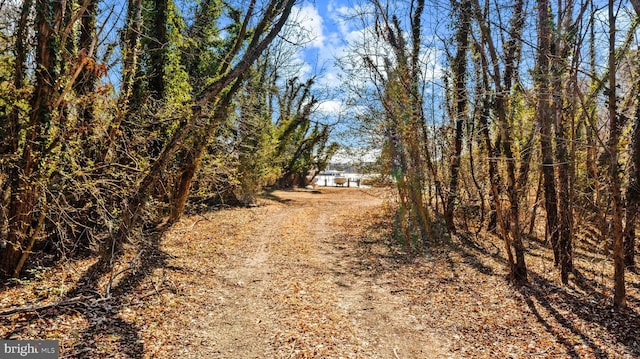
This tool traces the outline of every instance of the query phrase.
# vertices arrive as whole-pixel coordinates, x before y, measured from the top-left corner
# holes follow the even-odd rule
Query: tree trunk
[[[628,186],[626,200],[626,216],[624,232],[624,259],[626,267],[632,270],[636,271],[635,260],[635,226],[638,215],[638,210],[640,206],[640,89],[636,94],[636,98],[635,121],[632,133],[631,142],[631,162]],[[631,0],[632,4],[637,16],[640,16],[640,0]],[[640,73],[640,67],[638,67],[638,73]]]
[[[515,262],[511,271],[512,278],[518,283],[523,283],[527,281],[527,272],[524,254],[524,247],[521,236],[519,213],[519,197],[515,173],[515,159],[511,148],[512,136],[507,121],[506,110],[506,100],[499,95],[496,98],[496,111],[501,122],[502,150],[506,158],[507,164],[507,193],[509,197],[510,206],[509,217],[510,221],[508,231],[511,237],[510,241],[515,251]]]
[[[508,190],[510,198],[511,210],[510,216],[511,222],[510,230],[516,257],[516,268],[514,272],[514,279],[519,283],[527,282],[527,271],[524,254],[525,250],[521,234],[519,213],[520,203],[519,204],[521,190],[518,184],[518,180],[516,176],[516,160],[511,147],[514,138],[506,112],[503,114],[504,132],[503,146],[507,164],[507,180]],[[524,24],[524,0],[515,1],[512,18],[510,22],[509,35],[505,49],[504,89],[500,92],[507,93],[511,93],[512,89],[512,84],[517,81],[518,65],[521,52],[522,40],[522,32]],[[525,178],[528,173],[528,154],[520,162],[522,173],[522,178]],[[505,97],[503,101],[504,107],[506,111],[509,99]],[[500,117],[501,110],[498,110],[498,116]]]
[[[570,186],[570,170],[571,172],[568,144],[572,139],[567,130],[567,118],[574,114],[568,109],[570,101],[565,99],[567,95],[567,88],[572,86],[567,85],[566,67],[569,56],[569,45],[565,40],[565,34],[570,31],[569,26],[571,19],[568,14],[563,14],[558,8],[558,33],[554,37],[555,44],[551,52],[552,60],[551,69],[553,94],[552,109],[555,118],[556,160],[558,164],[557,176],[558,214],[558,261],[560,265],[562,283],[567,285],[569,273],[573,271],[572,236],[573,217],[572,212]],[[565,5],[566,10],[572,8],[572,1],[568,0]]]
[[[190,161],[182,165],[182,171],[179,178],[172,203],[171,212],[169,220],[169,224],[176,223],[181,217],[187,202],[192,182],[200,166],[202,154],[205,147],[201,147],[199,151],[193,155],[188,157]]]
[[[637,105],[636,106],[635,121],[632,133],[631,144],[631,165],[629,171],[629,182],[626,197],[624,238],[625,260],[626,267],[635,271],[635,237],[636,223],[640,201],[640,90],[636,96]]]
[[[16,103],[23,98],[17,97],[11,105],[11,110],[6,118],[0,118],[0,172],[7,174],[6,180],[0,181],[0,217],[0,235],[9,234],[11,222],[9,214],[9,208],[11,204],[16,205],[16,201],[11,201],[11,197],[15,196],[15,190],[21,188],[18,181],[19,173],[19,165],[11,158],[18,155],[21,109]],[[24,0],[21,6],[20,19],[15,34],[15,63],[13,77],[13,84],[15,92],[19,94],[25,85],[26,59],[28,55],[28,22],[34,0]],[[16,255],[13,249],[0,250],[0,259],[9,261],[8,265],[0,265],[0,268],[9,268],[6,273],[10,272],[14,259],[9,259]],[[0,238],[0,243],[14,243],[17,238]],[[5,270],[0,270],[1,277]]]
[[[516,176],[516,160],[511,146],[514,138],[507,112],[509,106],[511,87],[517,72],[517,64],[520,56],[522,27],[524,23],[523,6],[523,1],[519,0],[515,4],[512,18],[510,22],[509,37],[504,48],[504,73],[501,72],[498,53],[490,31],[480,9],[478,2],[474,3],[483,39],[487,47],[493,71],[489,72],[487,64],[483,64],[485,73],[491,73],[495,88],[495,96],[493,107],[499,132],[498,138],[499,144],[495,146],[505,157],[507,170],[506,189],[510,204],[508,212],[500,218],[501,206],[497,188],[492,190],[496,199],[496,209],[498,216],[498,222],[508,254],[511,278],[518,283],[527,282],[527,272],[524,254],[525,250],[522,240],[519,219],[519,193]],[[512,251],[515,251],[515,261],[513,260]],[[494,183],[493,187],[500,183]],[[509,218],[509,224],[505,219]]]
[[[94,70],[83,66],[74,87],[76,93],[80,98],[80,104],[78,110],[79,114],[79,129],[81,141],[86,141],[94,122],[94,99],[91,95],[95,91],[95,87],[98,79]],[[82,14],[80,28],[80,33],[78,46],[80,55],[93,58],[95,53],[96,39],[96,26],[97,4],[97,0],[89,0],[86,11]]]
[[[149,49],[150,61],[150,72],[148,81],[150,94],[152,99],[161,101],[164,97],[165,93],[165,86],[164,75],[166,63],[166,52],[165,48],[168,42],[167,27],[167,22],[168,0],[154,0],[154,10],[153,25],[151,31],[151,37],[149,40],[151,44]]]
[[[568,274],[573,271],[572,240],[572,229],[573,217],[571,211],[571,207],[569,183],[569,160],[566,145],[567,138],[558,138],[556,144],[558,153],[557,158],[560,163],[558,170],[558,210],[559,214],[558,231],[558,243],[559,261],[561,272],[561,280],[563,284],[568,284]],[[559,126],[558,133],[564,133],[564,126]]]
[[[214,111],[213,117],[208,120],[208,124],[198,132],[193,148],[188,149],[182,163],[180,177],[174,194],[169,224],[172,224],[178,221],[184,211],[193,180],[199,169],[203,155],[211,138],[218,127],[227,115],[229,106],[234,93],[238,90],[241,79],[238,79],[230,91],[227,92],[222,102]]]
[[[43,160],[42,153],[46,144],[45,132],[53,119],[54,111],[53,104],[56,84],[59,70],[57,48],[58,40],[54,33],[53,23],[61,16],[60,2],[56,2],[52,4],[46,0],[36,0],[36,47],[35,60],[36,64],[34,89],[31,96],[29,119],[24,146],[19,166],[19,175],[14,176],[11,180],[11,196],[8,214],[10,221],[6,248],[3,250],[0,262],[0,274],[7,276],[19,276],[18,264],[26,250],[35,219],[37,199],[39,194],[37,183],[39,167]]]
[[[609,163],[609,175],[612,204],[612,226],[613,248],[614,270],[614,305],[617,307],[626,307],[625,281],[624,250],[622,220],[622,204],[621,187],[619,173],[618,152],[618,148],[621,126],[617,112],[616,69],[615,49],[616,31],[615,5],[613,0],[609,0],[608,6],[609,22],[609,77],[608,82],[609,88],[608,95],[609,119],[610,135],[607,148]]]
[[[499,172],[497,159],[499,154],[497,149],[492,143],[489,127],[489,119],[491,104],[491,99],[489,95],[485,93],[482,103],[482,111],[479,119],[480,129],[486,152],[489,170],[489,178],[491,198],[492,217],[495,216],[495,230],[499,230],[499,234],[505,242],[505,248],[510,269],[513,277],[515,265],[505,217],[503,209],[500,190],[501,186],[501,181]],[[488,72],[488,66],[485,55],[481,52],[480,61],[480,67],[482,70],[482,81],[485,88],[489,87]],[[490,226],[487,230],[491,230]]]
[[[541,172],[538,177],[538,186],[537,184],[536,194],[533,207],[531,213],[529,221],[528,235],[531,236],[534,232],[536,220],[538,206],[542,191],[543,177]]]
[[[552,129],[553,114],[550,107],[551,95],[549,90],[551,85],[550,76],[551,38],[551,31],[548,0],[539,0],[538,5],[538,52],[536,62],[536,74],[534,78],[537,89],[536,115],[540,128],[541,140],[542,168],[544,187],[544,194],[548,233],[551,237],[551,244],[553,249],[555,266],[560,263],[560,255],[558,225],[557,202],[553,156]]]
[[[17,93],[24,87],[26,67],[26,61],[28,54],[27,48],[29,31],[27,30],[28,22],[34,0],[24,0],[22,4],[20,18],[15,34],[15,63],[13,77],[13,85]],[[20,108],[14,104],[5,124],[4,120],[0,128],[0,155],[11,154],[17,154],[19,144],[20,120]]]
[[[450,233],[455,233],[456,230],[454,220],[454,207],[457,199],[459,171],[460,167],[463,136],[463,127],[467,121],[467,105],[468,101],[466,88],[467,86],[467,56],[469,44],[470,20],[472,10],[470,0],[463,0],[458,7],[454,1],[452,4],[457,14],[456,22],[458,25],[455,37],[457,49],[455,57],[452,65],[453,79],[453,87],[454,107],[452,113],[455,125],[454,134],[454,144],[451,158],[450,169],[450,174],[449,193],[446,204],[444,218],[448,229]]]

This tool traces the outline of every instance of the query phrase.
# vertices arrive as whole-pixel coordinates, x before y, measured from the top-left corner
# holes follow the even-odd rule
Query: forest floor
[[[611,264],[604,247],[591,244],[585,228],[575,251],[578,273],[566,287],[559,284],[548,247],[533,238],[527,240],[529,284],[517,287],[507,282],[501,242],[494,238],[457,237],[432,247],[427,255],[411,255],[392,239],[392,222],[388,215],[388,191],[377,189],[322,188],[318,191],[276,191],[264,197],[258,207],[221,210],[184,218],[160,239],[141,252],[127,256],[114,272],[113,279],[85,276],[94,260],[67,261],[53,268],[33,269],[29,278],[0,289],[0,337],[7,339],[55,339],[60,341],[61,358],[507,358],[640,358],[640,278],[631,272],[627,277],[629,309],[619,312],[611,309]]]

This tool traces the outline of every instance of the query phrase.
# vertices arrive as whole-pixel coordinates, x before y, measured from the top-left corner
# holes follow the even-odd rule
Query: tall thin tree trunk
[[[631,142],[631,165],[629,171],[629,182],[626,195],[625,220],[624,234],[625,266],[631,270],[635,270],[635,239],[636,223],[640,201],[640,92],[638,92],[637,104]]]
[[[151,45],[149,51],[151,72],[149,75],[149,90],[153,99],[160,100],[164,99],[165,89],[165,83],[164,78],[166,62],[166,47],[168,42],[167,27],[167,22],[168,0],[154,0],[154,11],[153,24],[151,34]]]
[[[484,65],[486,73],[491,73],[495,85],[495,98],[493,102],[493,110],[496,116],[496,122],[499,129],[498,142],[495,147],[501,151],[505,158],[507,170],[506,183],[506,190],[510,204],[501,221],[500,216],[500,200],[496,189],[492,189],[496,198],[496,210],[498,214],[498,221],[508,254],[511,276],[514,281],[520,283],[527,281],[527,272],[524,254],[525,250],[522,240],[519,216],[519,193],[516,176],[516,159],[512,150],[513,134],[508,116],[508,112],[513,81],[517,73],[517,67],[522,42],[521,35],[524,22],[523,1],[519,0],[515,2],[512,18],[510,22],[509,36],[504,47],[504,74],[501,68],[497,48],[487,24],[483,17],[477,0],[474,4],[483,38],[487,47],[492,70],[491,72],[487,70],[488,65]],[[513,260],[512,251],[515,251],[515,261]],[[509,222],[504,220],[508,218]]]
[[[539,176],[534,203],[531,213],[529,221],[528,235],[532,235],[534,232],[537,213],[537,208],[538,208],[542,190],[543,178],[542,173],[540,173]]]
[[[481,135],[486,149],[489,171],[489,183],[490,185],[492,216],[495,215],[496,221],[496,229],[505,242],[505,248],[510,269],[512,276],[515,271],[515,262],[508,231],[508,226],[506,222],[505,213],[503,209],[502,200],[500,191],[501,185],[501,180],[497,160],[499,153],[496,147],[492,143],[489,125],[489,119],[491,104],[492,100],[488,94],[484,94],[482,104],[482,111],[479,120]],[[482,74],[482,80],[484,88],[488,88],[489,84],[488,75],[488,66],[487,59],[481,51],[481,46],[477,46],[480,52],[480,66]]]
[[[594,215],[593,219],[599,229],[598,234],[598,242],[603,243],[607,242],[606,235],[607,222],[606,215],[602,209],[603,193],[603,186],[602,177],[607,177],[599,175],[598,160],[598,153],[597,106],[594,100],[586,106],[584,113],[585,117],[587,143],[586,162],[587,191],[589,203],[589,209],[593,211]],[[595,30],[596,18],[597,18],[594,1],[590,1],[590,8],[589,33],[589,56],[590,72],[595,74],[597,70],[597,59]],[[596,79],[592,79],[591,87],[597,87]]]
[[[536,83],[537,91],[536,115],[540,128],[541,139],[542,169],[544,184],[544,194],[548,233],[550,234],[554,257],[554,264],[558,266],[560,259],[560,254],[558,228],[557,201],[555,182],[552,137],[552,126],[553,114],[550,107],[551,96],[550,91],[551,82],[550,80],[551,32],[548,0],[539,0],[538,5],[538,52],[536,62],[536,75],[534,79]]]
[[[572,228],[573,220],[570,193],[569,175],[571,171],[568,144],[571,140],[567,130],[567,117],[574,115],[567,109],[569,101],[565,101],[567,88],[563,85],[567,78],[566,74],[567,60],[569,56],[569,46],[564,39],[565,35],[569,30],[571,18],[559,7],[558,22],[558,33],[554,38],[555,45],[551,51],[552,59],[551,69],[553,93],[552,110],[555,120],[555,127],[557,171],[558,219],[558,261],[560,265],[562,283],[567,285],[569,272],[573,271],[572,240]],[[570,10],[573,6],[571,0],[564,5]]]
[[[510,216],[512,222],[510,228],[514,248],[516,257],[516,268],[514,272],[514,279],[518,282],[527,282],[527,271],[524,254],[525,250],[522,238],[519,215],[520,202],[519,204],[521,190],[516,175],[516,159],[513,153],[511,146],[514,137],[511,129],[511,125],[505,112],[503,120],[505,130],[505,134],[503,146],[507,162],[507,180],[511,211]],[[510,22],[509,37],[505,48],[504,91],[511,94],[513,82],[517,81],[518,65],[521,52],[522,40],[522,34],[524,23],[524,0],[515,1],[512,18]],[[528,154],[520,162],[522,178],[526,177],[528,173]],[[509,101],[505,98],[505,111]]]
[[[507,108],[504,99],[497,100],[496,108],[498,113],[498,117],[502,119],[501,131],[503,152],[506,158],[507,164],[507,191],[509,198],[510,205],[509,218],[509,231],[511,238],[511,243],[515,252],[515,265],[512,270],[512,275],[514,280],[519,283],[526,282],[527,278],[527,272],[524,255],[524,247],[521,236],[519,213],[519,197],[515,172],[515,158],[511,146],[511,131],[506,119],[506,113],[501,113]]]
[[[203,155],[211,138],[226,116],[227,116],[232,97],[238,89],[242,79],[238,79],[230,91],[227,92],[224,97],[214,111],[212,118],[208,119],[208,124],[198,132],[197,138],[194,142],[195,146],[187,150],[186,155],[181,166],[181,171],[175,192],[170,215],[169,223],[174,223],[180,219],[186,205],[192,182],[199,169]]]
[[[626,202],[626,216],[624,234],[625,265],[632,270],[636,270],[635,259],[635,226],[638,215],[638,210],[640,206],[640,89],[636,94],[636,98],[635,121],[632,134],[631,143],[631,162]],[[640,0],[631,0],[636,16],[640,16]],[[640,66],[638,66],[638,73],[640,73]]]
[[[618,148],[621,126],[617,112],[616,69],[615,47],[616,33],[616,28],[615,5],[613,0],[609,0],[608,4],[609,26],[609,60],[608,97],[609,119],[610,135],[607,147],[609,163],[609,175],[612,204],[612,226],[613,248],[614,270],[614,305],[617,307],[626,307],[624,252],[623,232],[622,223],[622,204],[621,187],[619,173],[618,152]]]
[[[458,24],[455,37],[456,43],[456,54],[453,63],[453,92],[454,102],[452,114],[454,118],[455,127],[454,130],[454,144],[450,163],[449,192],[445,209],[444,218],[448,229],[450,233],[455,233],[456,230],[454,220],[454,209],[457,197],[459,172],[460,168],[464,125],[468,122],[467,117],[467,105],[468,101],[467,94],[467,56],[469,45],[470,19],[472,11],[471,1],[467,0],[463,0],[458,6],[454,1],[452,4],[458,17],[454,20]]]
[[[568,152],[566,146],[568,140],[565,136],[565,127],[562,123],[562,118],[557,125],[557,160],[559,161],[558,176],[558,210],[559,214],[558,229],[558,243],[559,261],[561,272],[561,280],[563,284],[568,284],[568,275],[573,269],[572,242],[572,226],[573,220],[571,210],[569,182],[569,173],[570,169]]]

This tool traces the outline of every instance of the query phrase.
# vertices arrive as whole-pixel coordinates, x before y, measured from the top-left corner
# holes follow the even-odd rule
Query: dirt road
[[[227,209],[184,218],[161,239],[123,257],[113,273],[92,281],[86,276],[95,258],[61,262],[58,266],[34,271],[32,278],[0,290],[0,308],[22,308],[0,314],[0,336],[6,339],[58,339],[62,358],[422,358],[640,358],[640,279],[634,275],[628,276],[628,308],[623,313],[611,310],[610,294],[613,275],[604,255],[587,251],[583,242],[576,247],[576,266],[582,274],[565,287],[558,284],[550,247],[528,240],[529,284],[516,287],[507,280],[508,267],[499,250],[500,240],[492,237],[477,239],[461,236],[447,242],[435,237],[428,256],[408,254],[392,237],[393,221],[385,215],[384,191],[324,187],[320,192],[305,191],[275,192],[256,208]]]
[[[363,234],[372,229],[361,220],[381,211],[382,197],[374,191],[351,189],[324,189],[320,191],[274,192],[270,203],[257,208],[221,211],[193,224],[194,218],[186,221],[168,236],[164,250],[176,256],[165,279],[177,284],[175,298],[166,298],[167,305],[159,316],[159,331],[160,342],[145,344],[156,349],[147,352],[149,356],[169,358],[181,357],[202,358],[290,358],[303,357],[336,358],[439,358],[447,356],[437,336],[407,311],[407,299],[403,293],[378,277],[377,269],[367,264],[367,253],[362,250]]]

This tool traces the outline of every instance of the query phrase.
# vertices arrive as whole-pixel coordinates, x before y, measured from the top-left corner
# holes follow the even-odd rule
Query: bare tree
[[[608,86],[608,102],[609,128],[610,134],[606,149],[609,165],[609,174],[610,188],[612,204],[612,227],[614,270],[614,304],[618,307],[626,307],[625,288],[625,281],[624,250],[622,218],[622,203],[621,186],[619,174],[619,158],[618,147],[621,129],[621,125],[617,107],[616,74],[617,65],[616,58],[616,8],[614,0],[609,0],[608,5],[609,35],[609,54],[608,63],[609,67]]]
[[[624,236],[625,266],[631,270],[636,270],[635,259],[635,250],[636,242],[635,238],[636,224],[640,202],[640,88],[636,93],[636,104],[633,128],[632,131],[630,149],[631,164],[629,170],[629,182],[626,195],[625,218]],[[631,0],[636,16],[640,16],[640,0]],[[640,74],[640,66],[635,70]]]
[[[463,0],[458,4],[455,0],[452,4],[456,18],[457,27],[455,36],[456,50],[456,54],[452,64],[453,90],[452,94],[453,98],[453,102],[452,115],[454,119],[455,126],[454,131],[454,143],[450,166],[448,196],[444,216],[447,227],[450,232],[455,232],[454,215],[454,207],[456,202],[458,189],[458,182],[461,158],[464,125],[468,122],[467,103],[468,103],[467,84],[467,59],[469,44],[469,33],[471,29],[471,22],[472,6],[470,0]]]
[[[497,215],[500,234],[505,243],[510,269],[511,278],[517,282],[525,282],[527,278],[527,271],[524,255],[525,251],[521,235],[519,213],[519,204],[520,190],[516,175],[516,161],[512,146],[514,138],[508,115],[510,103],[510,95],[517,71],[517,64],[521,53],[522,41],[521,35],[524,24],[524,1],[516,1],[511,19],[504,49],[504,55],[500,57],[486,18],[488,14],[487,7],[482,8],[477,0],[473,4],[474,14],[481,32],[482,37],[479,46],[484,72],[492,79],[495,93],[491,108],[495,115],[498,128],[498,143],[493,146],[496,151],[504,156],[507,171],[505,187],[509,205],[506,209],[503,207],[500,189],[502,186],[497,167],[491,177],[491,188]],[[489,157],[489,163],[496,160]],[[499,65],[502,58],[503,68]]]

